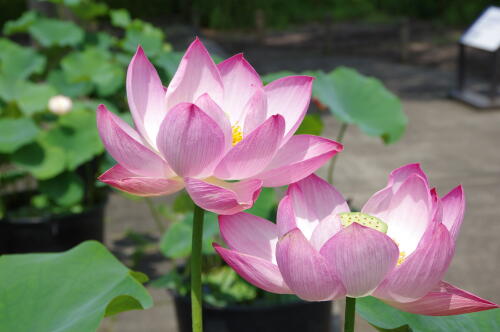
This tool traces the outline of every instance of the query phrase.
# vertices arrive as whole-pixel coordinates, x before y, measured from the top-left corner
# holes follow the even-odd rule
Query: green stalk
[[[192,240],[191,265],[191,291],[192,313],[192,332],[203,332],[202,315],[202,299],[201,276],[202,243],[204,210],[196,205],[194,205],[193,227]]]
[[[333,175],[334,169],[338,154],[334,155],[330,162],[327,173],[327,179],[328,183],[333,184]],[[335,139],[338,143],[342,143],[345,133],[349,124],[342,122],[340,130],[338,135],[336,139]]]
[[[356,298],[346,297],[345,315],[344,324],[344,332],[354,332],[355,320],[355,314]]]

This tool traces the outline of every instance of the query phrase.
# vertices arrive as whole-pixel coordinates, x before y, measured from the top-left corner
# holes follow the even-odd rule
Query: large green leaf
[[[101,48],[89,47],[81,52],[73,52],[62,60],[61,63],[66,80],[70,83],[74,83],[91,82],[97,87],[98,93],[102,96],[110,95],[120,89],[124,83],[124,68],[112,59],[110,52]]]
[[[0,152],[7,153],[11,153],[21,147],[34,141],[39,131],[39,130],[34,121],[28,118],[2,118],[0,121]]]
[[[70,83],[66,78],[65,74],[60,70],[54,70],[49,73],[47,80],[50,84],[57,89],[60,94],[70,97],[86,96],[92,91],[93,87],[92,83],[87,81],[79,82],[74,82]]]
[[[39,191],[44,194],[61,206],[71,206],[77,204],[83,199],[84,193],[84,184],[80,177],[75,173],[66,172],[47,180],[39,181]]]
[[[384,86],[380,81],[374,78],[364,76],[353,69],[341,67],[327,74],[320,72],[316,73],[316,79],[313,85],[313,95],[329,108],[333,115],[343,122],[357,125],[365,133],[372,136],[379,136],[387,143],[393,143],[400,139],[406,129],[407,119],[404,113],[399,99],[388,90]]]
[[[63,150],[55,146],[51,146],[43,143],[44,142],[34,142],[15,151],[11,157],[11,161],[20,168],[29,172],[35,177],[42,180],[51,178],[64,171],[65,167],[65,155]]]
[[[28,11],[24,13],[19,18],[15,20],[11,20],[5,23],[3,31],[5,35],[8,35],[16,33],[21,33],[26,32],[31,25],[36,21],[37,17],[36,12],[32,11]]]
[[[28,29],[32,37],[38,41],[43,47],[60,46],[75,46],[81,43],[84,37],[84,30],[73,22],[44,18],[40,18],[30,25]]]
[[[67,252],[54,254],[39,254],[5,255],[0,258],[0,332],[89,332],[97,329],[103,317],[130,310],[146,309],[152,306],[152,299],[144,287],[134,273],[121,264],[102,244],[94,241],[88,241]]]
[[[28,82],[26,82],[23,87],[23,89],[18,91],[15,98],[20,108],[24,114],[29,115],[33,114],[33,113],[46,110],[48,106],[48,102],[51,97],[57,95],[57,91],[50,85],[45,83],[41,83],[35,84]]]
[[[112,25],[113,25],[117,27],[125,28],[131,23],[131,19],[130,14],[126,9],[117,9],[115,10],[111,10],[109,14],[110,14],[111,21]]]
[[[160,53],[164,45],[164,35],[161,30],[148,23],[135,19],[127,27],[125,36],[122,47],[130,53],[134,53],[136,50],[138,45],[141,45],[145,52],[150,57],[154,57]]]
[[[75,110],[58,118],[58,124],[60,125],[45,133],[43,137],[44,141],[49,145],[58,147],[64,151],[66,156],[66,164],[69,170],[73,170],[83,163],[92,159],[103,152],[104,148],[101,142],[96,126],[95,112],[92,110]]]
[[[429,331],[436,332],[463,331],[471,332],[494,331],[500,331],[500,309],[496,309],[469,314],[450,316],[437,317],[412,314],[400,311],[372,297],[365,297],[357,300],[357,312],[366,320],[380,331],[395,331],[402,332],[406,331],[421,332],[425,332]]]
[[[0,39],[0,73],[5,79],[7,83],[13,84],[15,81],[24,79],[35,73],[41,73],[43,70],[46,62],[45,57],[35,52],[34,49],[22,47],[6,39]]]

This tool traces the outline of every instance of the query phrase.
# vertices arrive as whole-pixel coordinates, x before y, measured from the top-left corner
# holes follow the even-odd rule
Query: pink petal
[[[414,174],[419,175],[428,185],[428,180],[426,175],[423,171],[418,163],[410,164],[398,168],[392,171],[389,176],[388,185],[386,186],[393,186],[393,192],[396,192],[399,188],[406,180],[409,177]]]
[[[290,290],[284,281],[277,266],[269,261],[257,257],[236,252],[236,251],[226,249],[214,243],[214,247],[217,252],[224,260],[231,267],[244,279],[255,286],[269,292],[281,294],[291,294]]]
[[[214,120],[221,129],[224,134],[225,138],[225,151],[229,150],[232,146],[232,130],[231,125],[228,118],[222,109],[212,100],[208,94],[203,94],[197,99],[195,104],[209,116]]]
[[[161,157],[137,140],[138,135],[133,133],[133,129],[128,126],[124,121],[118,119],[116,115],[107,110],[105,106],[101,104],[97,110],[97,124],[100,137],[106,149],[115,160],[125,168],[136,174],[149,177],[163,177],[167,178],[175,175],[166,162]]]
[[[136,126],[139,132],[147,139],[149,143],[155,146],[157,133],[161,122],[166,114],[167,110],[165,103],[165,94],[163,86],[157,72],[144,53],[143,49],[139,46],[128,67],[126,83],[127,97],[130,109]]]
[[[399,243],[400,249],[408,255],[414,251],[430,223],[432,215],[433,209],[430,192],[426,180],[417,174],[412,174],[402,183],[394,194],[390,193],[391,188],[387,188],[375,194],[367,203],[363,208],[362,212],[378,217],[388,225],[388,231],[387,235]]]
[[[223,215],[219,216],[219,223],[221,235],[225,242],[231,249],[240,253],[258,257],[267,261],[276,262],[275,255],[276,245],[278,238],[277,225],[265,219],[246,213],[242,212],[232,215]]]
[[[429,230],[424,236],[419,244],[417,249],[409,256],[405,260],[400,266],[395,268],[386,278],[377,289],[374,293],[375,296],[391,301],[402,302],[411,302],[426,295],[429,291],[439,283],[448,268],[454,253],[454,244],[446,227],[438,222],[433,230]]]
[[[388,209],[392,196],[409,177],[414,174],[418,175],[428,184],[427,176],[422,170],[417,162],[413,164],[410,164],[397,168],[390,173],[387,186],[373,195],[366,203],[363,208],[362,212],[370,214],[374,214],[382,213]]]
[[[345,200],[339,192],[331,185],[316,175],[312,174],[298,182],[291,184],[288,189],[288,194],[291,199],[296,218],[297,226],[303,233],[306,238],[310,239],[315,229],[321,221],[332,216],[335,216],[342,212],[348,212],[349,208]],[[341,227],[339,221],[338,227]]]
[[[204,209],[218,214],[229,215],[240,212],[253,206],[260,193],[262,182],[259,180],[246,180],[238,182],[225,182],[214,178],[210,178],[210,182],[192,178],[185,178],[186,189],[193,200],[196,204]]]
[[[401,310],[408,312],[422,315],[439,316],[456,315],[469,313],[492,309],[499,308],[498,304],[493,303],[445,282],[441,281],[439,285],[433,289],[425,296],[413,302],[401,303],[388,301],[387,303]]]
[[[299,229],[296,229],[289,232],[283,237],[278,242],[276,255],[279,269],[286,283],[294,293],[301,298],[308,301],[322,301],[336,299],[345,296],[345,289],[342,283],[332,271],[323,257],[312,247]]]
[[[250,98],[245,106],[243,110],[242,117],[244,117],[243,126],[243,134],[246,135],[250,134],[253,130],[260,126],[266,119],[267,115],[267,97],[263,89],[260,88],[255,90],[255,92]]]
[[[230,58],[229,58],[217,65],[224,85],[224,100],[223,109],[230,115],[231,123],[233,124],[244,119],[244,110],[245,106],[255,91],[262,87],[262,83],[259,76],[253,68],[244,58],[242,54],[238,54]]]
[[[121,165],[117,164],[100,176],[99,180],[117,189],[134,195],[143,196],[151,196],[168,195],[176,192],[182,189],[184,186],[182,179],[178,178],[169,178],[171,179],[152,177],[146,177],[135,174],[122,167]]]
[[[279,149],[274,158],[264,171],[253,177],[263,179],[265,187],[276,187],[286,185],[300,180],[313,173],[327,162],[330,158],[343,149],[342,145],[334,141],[317,136],[307,135],[296,135],[291,137],[289,141]]]
[[[285,195],[278,205],[276,221],[277,220],[278,235],[281,237],[285,235],[292,230],[297,229],[297,224],[295,214],[293,209],[292,200],[289,195]]]
[[[335,234],[321,249],[320,252],[346,287],[347,295],[351,297],[355,297],[366,296],[375,289],[384,278],[396,265],[399,255],[399,250],[395,242],[383,233],[379,231],[354,223]]]
[[[214,63],[205,47],[197,37],[194,42],[190,45],[180,63],[176,73],[170,83],[166,95],[166,107],[169,110],[176,105],[183,102],[195,102],[202,94],[207,93],[217,104],[222,105],[223,95],[223,86],[221,77],[219,71]]]
[[[456,241],[460,230],[464,215],[465,209],[465,195],[462,186],[458,186],[451,191],[445,196],[441,199],[443,211],[443,223],[449,231],[453,241]]]
[[[249,135],[245,137],[238,143],[225,155],[217,166],[214,173],[215,176],[222,179],[232,180],[248,178],[258,173],[267,166],[274,156],[280,144],[283,134],[285,124],[282,116],[278,115],[269,118]]]
[[[302,121],[308,108],[311,97],[313,78],[308,76],[288,76],[274,81],[264,87],[267,96],[268,104],[268,115],[280,114],[284,117],[286,122],[284,143],[294,134]]]
[[[202,178],[211,175],[216,164],[220,159],[224,151],[225,143],[224,133],[214,120],[194,104],[182,103],[170,110],[161,125],[157,140],[157,146],[177,174],[183,177],[189,176]]]

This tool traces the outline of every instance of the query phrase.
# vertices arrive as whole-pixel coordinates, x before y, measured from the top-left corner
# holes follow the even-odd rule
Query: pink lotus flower
[[[214,244],[217,251],[230,266],[249,282],[265,290],[276,293],[293,293],[306,300],[313,301],[334,300],[345,296],[358,297],[372,295],[399,309],[413,313],[429,315],[452,315],[497,308],[497,305],[442,281],[454,253],[455,242],[463,219],[465,200],[461,185],[454,189],[443,198],[439,198],[434,189],[430,189],[426,176],[417,164],[411,164],[392,171],[386,187],[372,196],[360,212],[352,213],[343,197],[330,185],[319,177],[312,175],[292,185],[278,207],[277,224],[255,216],[244,213],[219,217],[221,233],[230,250]]]
[[[288,76],[263,86],[259,76],[242,55],[236,55],[216,65],[201,42],[197,38],[187,50],[168,88],[164,88],[156,71],[140,47],[130,63],[127,74],[127,96],[136,129],[132,128],[102,105],[98,107],[97,120],[100,136],[107,150],[118,163],[101,176],[100,180],[123,191],[142,196],[167,195],[185,188],[196,204],[205,209],[220,214],[232,214],[251,207],[258,196],[262,186],[271,187],[285,185],[303,178],[315,171],[342,149],[342,145],[324,138],[308,135],[293,135],[299,126],[307,110],[311,96],[312,78],[307,76]]]

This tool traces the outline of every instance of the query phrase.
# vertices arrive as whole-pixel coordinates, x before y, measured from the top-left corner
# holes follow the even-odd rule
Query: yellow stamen
[[[238,143],[243,139],[243,135],[242,128],[238,125],[237,121],[231,128],[232,130],[232,145],[234,146]]]
[[[406,259],[406,253],[404,251],[400,251],[399,256],[397,263],[398,266],[402,264]]]

